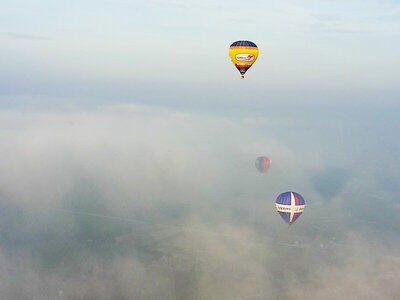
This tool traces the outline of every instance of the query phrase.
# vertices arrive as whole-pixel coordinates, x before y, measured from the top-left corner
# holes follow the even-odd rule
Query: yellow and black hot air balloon
[[[252,65],[256,60],[258,56],[258,49],[255,43],[248,41],[237,41],[232,43],[229,49],[229,55],[233,63],[242,75],[242,79],[244,79],[244,75],[246,72]]]

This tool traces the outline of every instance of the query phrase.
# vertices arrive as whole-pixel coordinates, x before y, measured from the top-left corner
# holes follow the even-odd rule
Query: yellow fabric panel
[[[238,65],[252,65],[256,60],[258,56],[258,49],[253,47],[245,47],[241,46],[243,47],[230,47],[229,50],[229,56],[230,56],[233,63],[233,64]],[[252,55],[255,57],[249,61],[246,61],[246,55]],[[240,60],[236,59],[238,58],[242,60]]]

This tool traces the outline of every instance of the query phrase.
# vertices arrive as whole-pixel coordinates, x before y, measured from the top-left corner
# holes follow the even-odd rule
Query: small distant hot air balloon
[[[246,72],[252,65],[256,60],[258,56],[258,49],[255,43],[248,41],[241,40],[243,41],[237,41],[231,44],[229,51],[229,55],[231,58],[232,62],[242,75],[242,79],[244,79],[244,75]]]
[[[271,160],[267,157],[261,156],[263,157],[258,157],[255,162],[255,166],[257,169],[261,174],[262,175],[264,175],[270,167],[271,163]]]
[[[301,214],[304,210],[305,206],[305,202],[303,197],[299,194],[294,192],[286,192],[279,195],[276,200],[276,208],[281,216],[288,224],[292,224]]]

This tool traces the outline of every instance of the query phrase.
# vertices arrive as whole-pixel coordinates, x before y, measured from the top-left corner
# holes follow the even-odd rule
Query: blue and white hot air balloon
[[[301,214],[304,210],[305,206],[305,202],[303,197],[299,194],[294,192],[286,192],[279,195],[276,200],[276,208],[281,216],[288,224],[292,224]]]

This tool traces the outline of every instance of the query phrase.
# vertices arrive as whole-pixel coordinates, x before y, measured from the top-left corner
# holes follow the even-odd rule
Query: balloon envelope
[[[286,192],[279,195],[276,200],[276,208],[281,216],[287,223],[292,224],[301,214],[304,210],[305,206],[305,202],[303,197],[299,194],[294,192]]]
[[[229,55],[231,58],[232,62],[242,75],[242,80],[244,77],[244,75],[256,60],[258,56],[258,48],[255,43],[249,41],[245,41],[237,41],[231,44],[229,51]]]
[[[258,157],[255,162],[255,166],[257,169],[261,174],[265,174],[270,167],[271,163],[271,160],[267,157]]]

